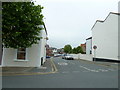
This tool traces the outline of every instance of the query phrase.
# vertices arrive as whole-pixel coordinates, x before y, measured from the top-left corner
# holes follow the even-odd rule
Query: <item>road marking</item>
[[[93,64],[101,66],[110,67],[114,69],[118,69],[118,66],[118,64],[113,63],[107,64],[98,63],[94,61],[81,60],[78,60],[81,62]],[[117,66],[113,66],[112,64],[113,64],[117,65]]]
[[[80,67],[85,69],[89,71],[93,71],[92,70],[86,67],[82,66],[80,66]]]
[[[65,72],[61,72],[64,73],[70,73],[67,71],[63,71]]]
[[[54,72],[57,72],[58,70],[56,66],[53,61],[53,59],[51,59],[52,64],[55,70]]]
[[[107,72],[109,70],[99,69],[98,70],[103,72]]]
[[[58,65],[68,65],[68,63],[63,62],[59,62],[61,63],[58,63]]]
[[[100,72],[97,70],[90,70],[93,72]]]
[[[56,72],[45,72],[47,73],[37,72],[33,73],[29,72],[31,73],[9,73],[5,74],[5,73],[1,76],[12,76],[25,75],[39,75],[48,74],[52,74]]]
[[[91,72],[101,72],[99,71],[104,72],[108,72],[110,70],[113,71],[113,69],[107,69],[109,70],[104,69],[97,69],[97,70],[86,68],[88,67],[81,66],[80,67],[85,69],[86,70],[90,71]],[[84,70],[84,72],[85,72],[85,71]]]
[[[107,69],[111,71],[117,71],[114,69]]]

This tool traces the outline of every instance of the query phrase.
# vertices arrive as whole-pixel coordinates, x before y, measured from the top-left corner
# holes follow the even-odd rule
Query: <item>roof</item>
[[[86,44],[81,44],[81,46],[86,46]]]
[[[92,37],[90,37],[85,40],[93,39],[92,38]]]
[[[92,28],[90,29],[92,30],[96,24],[97,22],[101,22],[102,23],[106,21],[106,20],[109,16],[111,14],[120,15],[120,13],[110,12],[106,18],[105,19],[105,20],[96,20],[96,21]]]

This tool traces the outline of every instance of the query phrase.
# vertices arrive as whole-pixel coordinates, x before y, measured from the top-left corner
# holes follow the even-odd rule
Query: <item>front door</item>
[[[41,65],[43,65],[43,57],[41,57]]]

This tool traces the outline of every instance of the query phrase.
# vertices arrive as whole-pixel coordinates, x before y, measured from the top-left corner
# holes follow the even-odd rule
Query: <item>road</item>
[[[3,86],[2,84],[3,88],[118,88],[118,71],[117,64],[113,64],[112,66],[100,64],[96,64],[94,63],[81,60],[66,60],[59,58],[61,57],[55,57],[57,58],[52,58],[56,67],[56,68],[58,71],[57,72],[52,74],[36,75],[28,75],[10,76],[3,76],[3,82],[2,80]]]

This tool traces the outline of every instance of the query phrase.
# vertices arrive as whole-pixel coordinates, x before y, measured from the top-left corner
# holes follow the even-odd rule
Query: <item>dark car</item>
[[[50,58],[50,56],[46,56],[46,58]]]

